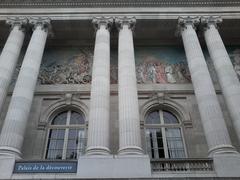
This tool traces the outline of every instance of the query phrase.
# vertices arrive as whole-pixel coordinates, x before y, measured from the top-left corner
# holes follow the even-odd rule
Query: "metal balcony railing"
[[[174,172],[172,171],[179,172],[183,172],[202,171],[214,171],[213,160],[211,159],[205,158],[207,159],[165,159],[151,160],[151,167],[153,172]]]

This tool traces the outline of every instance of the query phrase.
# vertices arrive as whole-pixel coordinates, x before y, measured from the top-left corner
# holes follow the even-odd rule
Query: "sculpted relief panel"
[[[239,79],[240,81],[240,48],[231,48],[229,51],[230,57],[233,63],[233,65]]]
[[[184,52],[183,50],[178,48],[172,47],[155,47],[151,48],[137,48],[136,51],[136,67],[137,79],[138,83],[190,83],[191,81],[190,73],[187,64]]]
[[[183,51],[173,47],[141,47],[135,49],[136,53],[136,74],[138,83],[190,83],[191,81],[190,74],[186,63],[185,56]],[[84,48],[68,49],[67,48],[59,49],[52,49],[46,50],[43,58],[43,62],[40,70],[39,79],[39,84],[83,84],[90,83],[91,79],[93,56],[93,48],[89,47]],[[112,84],[116,84],[118,80],[117,51],[113,50],[111,54],[110,79]]]
[[[135,50],[137,83],[141,84],[148,83],[191,83],[191,79],[185,55],[184,50],[177,47],[167,46],[165,47],[136,47]],[[44,54],[42,63],[39,74],[38,83],[43,85],[56,84],[84,84],[91,83],[92,66],[93,58],[93,47],[77,47],[75,48],[60,48],[46,49]],[[111,50],[111,55],[110,76],[111,84],[117,84],[118,80],[118,61],[117,50]],[[228,51],[238,77],[240,78],[240,48],[236,47],[227,47]],[[204,52],[206,60],[213,82],[217,84],[217,77],[211,60],[206,50]],[[20,69],[20,65],[18,65],[13,79],[13,83],[16,81],[17,75]]]
[[[43,60],[39,75],[39,83],[42,84],[84,84],[89,83],[91,82],[92,62],[93,56],[93,52],[91,48],[85,48],[77,49],[70,48],[72,49],[59,48],[61,49],[54,49],[46,50]]]

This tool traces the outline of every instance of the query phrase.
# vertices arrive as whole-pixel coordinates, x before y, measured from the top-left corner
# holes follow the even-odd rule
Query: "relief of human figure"
[[[165,74],[165,68],[163,63],[159,62],[157,62],[156,65],[156,79],[157,83],[167,83],[166,75]]]
[[[137,83],[145,83],[145,78],[144,73],[145,69],[144,71],[145,68],[143,64],[142,63],[140,64],[136,67],[136,73]]]
[[[240,64],[235,63],[234,66],[235,71],[240,81]]]
[[[169,64],[167,64],[165,68],[165,71],[168,83],[176,83],[176,80],[173,74],[174,74],[172,66]]]
[[[149,63],[148,66],[147,70],[148,80],[153,83],[156,83],[156,71],[154,63]]]
[[[184,83],[188,81],[184,76],[183,74],[185,70],[183,69],[185,68],[183,64],[184,63],[178,63],[174,65],[174,69],[177,77],[177,82],[180,83]]]

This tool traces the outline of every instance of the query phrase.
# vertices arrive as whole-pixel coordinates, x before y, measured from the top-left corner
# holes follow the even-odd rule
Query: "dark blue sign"
[[[76,173],[77,171],[77,161],[28,161],[20,161],[15,163],[14,172],[15,173]]]

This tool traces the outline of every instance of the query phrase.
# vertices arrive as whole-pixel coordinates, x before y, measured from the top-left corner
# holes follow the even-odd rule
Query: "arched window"
[[[182,135],[181,129],[181,125],[179,121],[175,115],[168,111],[162,110],[154,110],[149,112],[146,116],[145,121],[145,127],[146,145],[147,151],[150,157],[150,158],[154,159],[165,158],[185,158],[185,150]]]
[[[80,156],[84,154],[86,141],[85,138],[85,133],[86,129],[85,122],[85,118],[83,114],[79,112],[71,110],[67,110],[69,111],[64,111],[58,114],[53,118],[49,127],[49,131],[48,138],[46,154],[45,158],[48,159],[76,159],[80,154]]]

